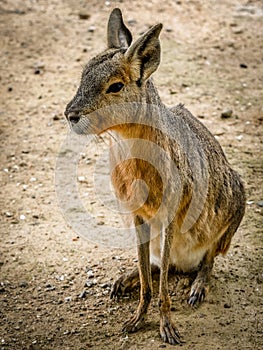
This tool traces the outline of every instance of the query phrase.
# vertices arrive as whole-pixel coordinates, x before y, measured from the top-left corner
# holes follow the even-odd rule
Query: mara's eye
[[[107,93],[116,93],[120,91],[124,86],[124,84],[120,82],[116,82],[118,83],[112,83],[114,84],[110,85],[106,92]]]

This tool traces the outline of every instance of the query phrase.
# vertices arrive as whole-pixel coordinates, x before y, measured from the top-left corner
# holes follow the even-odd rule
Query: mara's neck
[[[161,107],[163,104],[159,95],[157,88],[155,87],[152,79],[149,79],[146,84],[146,88],[145,86],[146,92],[146,103],[152,105],[156,106]]]

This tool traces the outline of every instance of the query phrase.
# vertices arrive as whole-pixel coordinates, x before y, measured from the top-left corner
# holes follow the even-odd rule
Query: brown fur
[[[158,145],[170,157],[156,160],[157,167],[144,159],[138,159],[136,146],[130,148],[132,158],[122,160],[122,147],[111,154],[112,168],[112,180],[117,196],[128,203],[136,230],[138,246],[138,269],[129,276],[124,276],[117,280],[113,287],[112,297],[118,296],[134,285],[140,280],[140,302],[136,313],[124,326],[125,331],[135,331],[141,326],[145,319],[152,291],[151,265],[160,267],[159,307],[160,311],[160,333],[163,340],[171,344],[180,343],[180,337],[171,318],[167,279],[169,267],[173,265],[182,272],[197,271],[197,276],[192,286],[189,301],[191,305],[202,301],[208,289],[209,279],[216,255],[227,252],[233,235],[237,229],[244,215],[245,203],[244,187],[239,176],[230,166],[219,144],[203,124],[198,121],[187,109],[180,105],[170,109],[164,106],[150,77],[160,63],[160,44],[158,39],[162,26],[156,25],[134,42],[129,31],[123,22],[120,10],[116,8],[111,14],[108,25],[108,49],[91,60],[84,69],[80,86],[75,97],[68,105],[65,113],[73,129],[79,133],[99,133],[109,130],[120,141],[138,139]],[[122,115],[117,115],[119,122],[114,125],[107,123],[107,118],[100,110],[124,103],[140,103],[158,107],[158,114],[152,109],[136,109],[137,117],[125,109]],[[136,179],[143,180],[148,187],[148,196],[145,202],[134,210],[131,202],[141,203],[143,192],[132,186]],[[165,224],[170,214],[172,199],[178,199],[178,205],[170,221]],[[205,194],[199,193],[198,184],[207,181]],[[122,84],[119,90],[109,94],[109,88],[116,83]],[[203,205],[195,218],[188,215],[195,214],[199,203]],[[163,211],[157,219],[158,210],[164,202]],[[175,172],[180,182],[176,183]],[[197,207],[191,208],[193,201]],[[163,170],[165,179],[160,175]],[[151,121],[143,125],[144,120]],[[115,113],[113,108],[111,115]]]

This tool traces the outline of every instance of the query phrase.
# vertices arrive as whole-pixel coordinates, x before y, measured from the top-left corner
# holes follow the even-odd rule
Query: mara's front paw
[[[201,280],[198,279],[194,281],[192,287],[191,286],[190,296],[188,302],[191,306],[195,306],[197,304],[201,303],[204,299],[209,289],[207,284],[206,284]]]
[[[110,296],[111,300],[112,299],[116,298],[117,300],[120,296],[124,295],[125,291],[125,284],[124,286],[123,281],[124,277],[122,275],[118,280],[117,279],[113,285]]]
[[[138,269],[136,269],[130,273],[127,274],[122,276],[118,279],[115,282],[112,289],[110,297],[111,299],[114,298],[118,299],[120,297],[132,291],[134,287],[136,287],[139,283],[139,276]]]
[[[166,316],[162,316],[160,322],[160,334],[163,341],[172,345],[182,344],[180,343],[182,343],[179,332],[171,320],[170,317]]]

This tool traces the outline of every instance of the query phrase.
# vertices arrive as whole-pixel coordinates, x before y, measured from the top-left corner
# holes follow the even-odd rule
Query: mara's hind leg
[[[212,252],[209,251],[204,257],[201,263],[196,277],[191,287],[190,294],[190,296],[188,302],[191,306],[193,306],[198,303],[202,302],[209,290],[209,284],[212,270],[214,262],[214,255],[215,257],[214,251]]]
[[[234,217],[233,221],[228,228],[221,237],[215,246],[208,251],[201,262],[197,275],[192,285],[189,298],[188,303],[193,306],[198,303],[202,302],[205,296],[209,290],[209,284],[212,270],[214,262],[214,258],[219,254],[225,254],[229,248],[231,240],[239,225],[244,213],[242,208],[238,217]]]
[[[110,298],[118,298],[122,296],[131,291],[138,285],[140,281],[139,276],[139,271],[137,267],[131,272],[126,274],[125,274],[116,280],[113,286],[111,293]],[[159,269],[156,265],[151,265],[151,269],[152,279],[157,279],[159,275]]]

